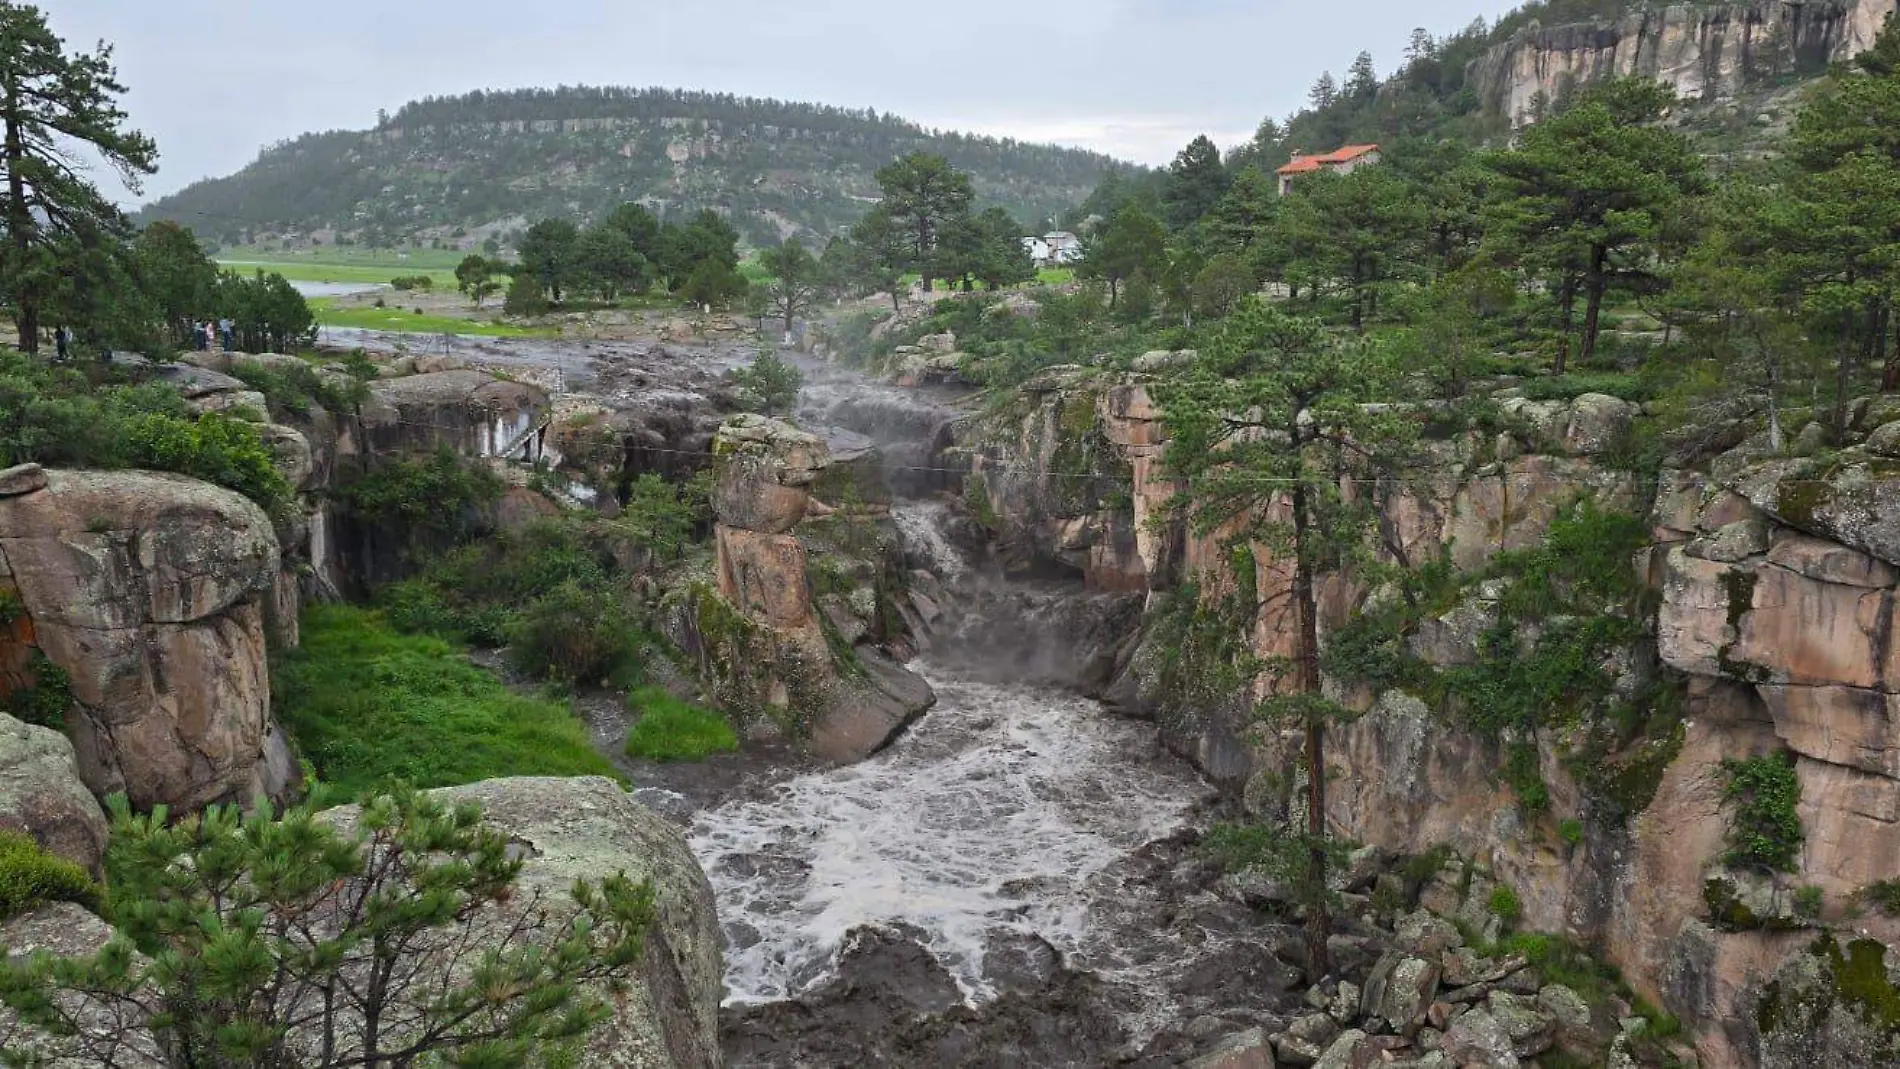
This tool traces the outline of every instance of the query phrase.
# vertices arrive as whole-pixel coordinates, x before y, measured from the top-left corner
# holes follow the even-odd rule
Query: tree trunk
[[[1881,390],[1884,394],[1900,391],[1900,342],[1893,338],[1894,333],[1892,328],[1893,310],[1891,305],[1885,305],[1880,309],[1876,337],[1876,354],[1882,356],[1883,364]]]
[[[1110,276],[1111,297],[1110,310],[1112,311],[1117,307],[1118,301],[1118,296],[1119,280],[1113,276]]]
[[[1848,426],[1849,404],[1853,365],[1857,355],[1853,337],[1855,315],[1850,309],[1845,315],[1844,331],[1837,368],[1835,388],[1836,393],[1833,416],[1833,443],[1838,446],[1845,441]]]
[[[8,178],[8,200],[6,224],[13,248],[17,311],[18,346],[21,351],[31,354],[38,352],[39,334],[38,296],[32,284],[20,285],[29,270],[33,218],[26,200],[24,177],[19,163],[25,154],[19,114],[19,90],[11,83],[5,87],[5,116],[4,163]]]
[[[1581,359],[1587,363],[1594,355],[1598,338],[1602,304],[1607,284],[1607,278],[1604,272],[1607,253],[1602,247],[1593,250],[1590,270],[1586,277],[1587,303]]]
[[[1330,916],[1326,897],[1327,891],[1325,737],[1324,719],[1310,711],[1306,715],[1307,809],[1307,879],[1311,896],[1306,920],[1305,933],[1309,983],[1319,983],[1330,971]],[[1291,505],[1294,517],[1296,566],[1294,595],[1299,615],[1296,661],[1296,683],[1300,694],[1317,697],[1321,691],[1317,629],[1317,604],[1308,543],[1310,521],[1307,512],[1307,490],[1303,485],[1293,489]]]
[[[1574,320],[1574,306],[1577,282],[1573,277],[1566,276],[1560,286],[1561,317],[1560,326],[1560,344],[1553,371],[1554,375],[1564,375],[1567,371],[1571,333]]]

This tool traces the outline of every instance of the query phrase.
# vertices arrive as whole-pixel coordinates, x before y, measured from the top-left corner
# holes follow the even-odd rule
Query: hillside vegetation
[[[546,217],[594,218],[625,201],[643,202],[663,217],[684,217],[707,207],[723,211],[751,244],[766,245],[803,230],[828,235],[856,220],[878,193],[874,173],[891,160],[914,151],[931,151],[974,175],[977,197],[1031,221],[1052,217],[1080,200],[1116,162],[1095,153],[927,130],[903,119],[862,111],[675,90],[567,87],[427,99],[407,105],[369,131],[317,132],[269,147],[237,175],[197,183],[147,208],[144,219],[175,219],[226,245],[288,230],[366,244],[391,244],[411,238],[468,244]]]

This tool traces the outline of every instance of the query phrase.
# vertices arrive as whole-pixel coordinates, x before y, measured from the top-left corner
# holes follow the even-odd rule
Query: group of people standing
[[[208,320],[201,322],[194,321],[192,326],[194,347],[197,351],[204,351],[210,348],[211,343],[215,339],[222,350],[229,351],[234,350],[234,323],[227,317],[214,323]]]

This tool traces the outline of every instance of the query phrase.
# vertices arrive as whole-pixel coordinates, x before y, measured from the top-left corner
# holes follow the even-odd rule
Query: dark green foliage
[[[630,756],[663,762],[701,762],[712,755],[738,750],[738,740],[733,728],[721,715],[679,700],[660,687],[644,687],[629,695],[628,706],[639,718],[629,733],[625,749]]]
[[[734,372],[734,378],[746,407],[753,412],[775,415],[787,414],[794,408],[803,385],[803,375],[796,366],[770,350],[760,352],[749,367]]]
[[[399,276],[391,279],[390,285],[395,290],[401,292],[421,291],[428,292],[433,290],[434,282],[433,277],[428,275],[414,275],[410,276]]]
[[[380,462],[362,476],[336,490],[336,496],[362,520],[385,530],[407,533],[411,547],[432,546],[440,541],[467,538],[484,523],[482,511],[499,499],[504,487],[499,477],[485,467],[466,463],[446,446],[426,458],[398,458]]]
[[[523,867],[508,836],[484,825],[478,805],[451,806],[405,788],[370,799],[345,831],[304,805],[277,816],[266,805],[247,815],[223,806],[175,821],[163,808],[141,817],[115,797],[109,868],[116,935],[96,956],[66,960],[42,954],[0,966],[0,996],[28,1028],[7,1035],[7,1058],[37,1050],[68,1064],[119,1065],[134,1022],[151,1031],[172,1067],[285,1065],[338,1066],[420,1062],[492,1067],[526,1067],[575,1042],[611,1014],[597,987],[611,987],[634,972],[655,914],[654,887],[619,874],[572,887],[573,910],[516,887]]]
[[[1798,917],[1809,920],[1817,920],[1821,915],[1824,904],[1824,894],[1821,888],[1814,886],[1804,886],[1795,890],[1793,902],[1793,910]]]
[[[12,831],[0,830],[0,923],[50,902],[75,902],[95,909],[99,904],[99,890],[83,867],[46,852],[32,839]]]
[[[227,272],[219,274],[214,300],[218,315],[232,319],[236,346],[241,351],[256,353],[291,353],[312,343],[316,336],[317,322],[305,299],[280,273],[265,274],[261,269],[248,276]]]
[[[0,710],[24,722],[58,731],[65,731],[65,718],[73,702],[70,674],[36,649],[27,668],[34,681],[30,687],[15,690],[0,701]]]
[[[549,308],[543,287],[533,276],[524,271],[519,271],[512,277],[505,294],[503,308],[505,315],[530,318],[545,314]]]
[[[355,377],[347,384],[332,381],[307,364],[272,363],[268,364],[240,360],[234,363],[230,373],[265,396],[273,417],[308,415],[314,407],[339,415],[353,414],[369,396],[365,380]]]
[[[1800,797],[1800,786],[1791,754],[1777,753],[1740,760],[1725,760],[1722,767],[1728,777],[1724,797],[1735,806],[1726,861],[1729,865],[1790,872],[1797,871],[1797,859],[1805,836],[1797,810]]]
[[[614,775],[611,765],[594,751],[586,726],[563,705],[513,694],[488,672],[470,663],[464,651],[438,638],[398,634],[379,614],[342,605],[319,605],[305,610],[301,648],[285,655],[272,674],[277,717],[326,782],[352,794],[398,781],[429,788],[517,776]]]
[[[727,307],[746,295],[748,284],[744,277],[733,267],[712,258],[699,260],[676,291],[678,296],[689,303],[719,308]]]
[[[510,630],[508,655],[513,666],[529,675],[571,685],[593,684],[633,669],[641,640],[640,621],[627,602],[625,594],[606,584],[567,580],[528,604]]]
[[[128,127],[118,99],[127,91],[117,80],[110,47],[101,42],[93,52],[69,53],[38,6],[0,3],[0,42],[4,42],[5,93],[0,102],[0,171],[7,176],[8,194],[0,203],[0,225],[6,252],[0,259],[0,290],[7,313],[17,324],[20,349],[30,353],[39,350],[42,311],[61,312],[62,290],[76,276],[76,251],[113,258],[126,227],[123,215],[87,178],[88,169],[75,160],[104,160],[133,195],[141,191],[143,178],[156,171],[157,149],[150,138]]]
[[[97,371],[93,378],[72,369],[47,367],[21,355],[0,352],[0,466],[37,462],[52,466],[108,469],[143,468],[190,475],[238,491],[272,512],[289,503],[293,491],[276,467],[273,454],[252,425],[215,414],[193,418],[174,389]]]

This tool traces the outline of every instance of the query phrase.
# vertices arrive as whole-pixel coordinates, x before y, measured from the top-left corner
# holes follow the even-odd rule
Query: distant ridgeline
[[[661,215],[688,214],[707,207],[725,210],[745,237],[756,245],[798,232],[825,236],[856,220],[878,193],[873,172],[905,153],[921,149],[940,154],[973,177],[980,202],[1003,206],[1031,225],[1079,203],[1117,162],[1096,153],[928,130],[902,119],[865,111],[666,89],[563,87],[430,98],[407,105],[371,130],[311,134],[264,149],[256,161],[232,176],[197,183],[146,208],[141,220],[174,219],[224,243],[241,243],[265,234],[329,232],[364,242],[391,243],[413,237],[449,239],[505,230],[549,216],[596,217],[619,202],[642,201]]]

